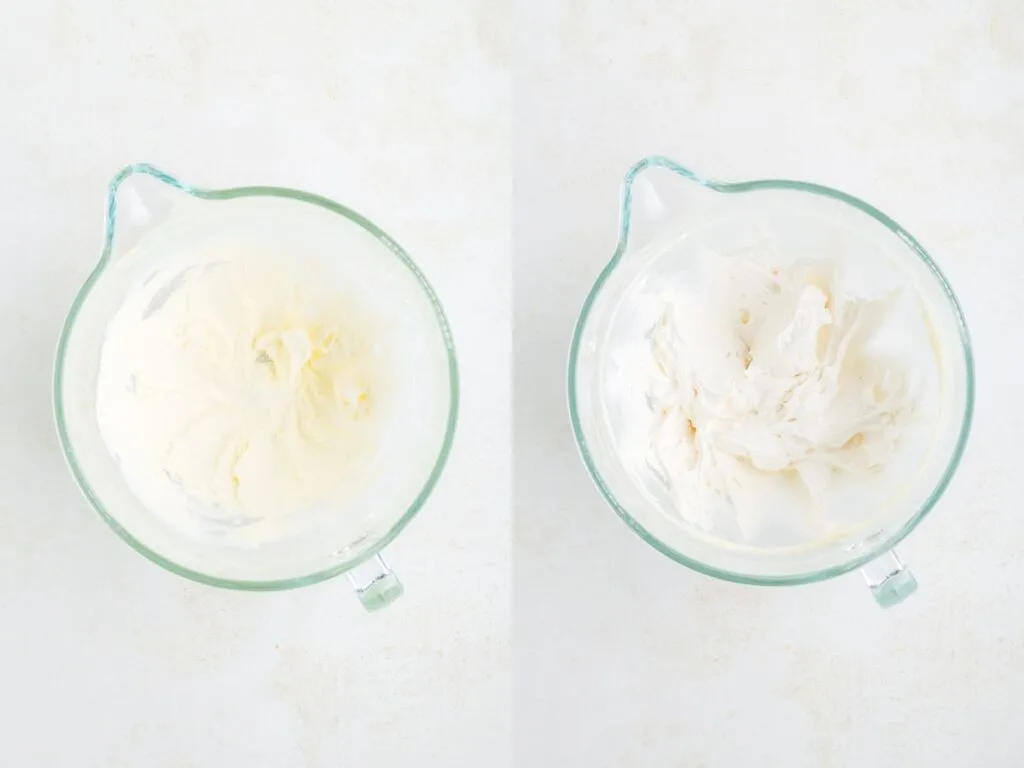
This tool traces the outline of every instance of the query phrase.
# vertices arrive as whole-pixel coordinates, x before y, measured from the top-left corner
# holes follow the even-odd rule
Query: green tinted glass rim
[[[187,185],[171,175],[145,163],[128,165],[116,175],[108,186],[105,240],[101,257],[73,301],[59,337],[54,368],[53,401],[55,421],[64,457],[80,489],[92,507],[117,535],[139,553],[169,571],[196,582],[235,590],[266,591],[290,589],[317,583],[341,574],[373,557],[391,542],[421,509],[436,485],[448,460],[454,439],[458,417],[460,388],[456,352],[451,329],[438,297],[426,277],[404,249],[380,228],[355,211],[324,197],[294,189],[270,186],[253,186],[222,189],[209,189]],[[92,488],[79,463],[67,433],[63,402],[64,370],[67,343],[83,303],[111,261],[118,190],[127,177],[140,174],[150,176],[195,198],[212,201],[254,197],[273,197],[293,200],[316,206],[344,217],[362,228],[382,244],[409,269],[430,301],[443,338],[447,354],[449,381],[449,410],[444,438],[430,474],[406,512],[372,548],[356,557],[304,576],[262,581],[222,579],[179,565],[146,546],[125,529],[106,509]]]
[[[601,272],[586,297],[574,329],[569,352],[567,380],[570,421],[578,450],[591,478],[606,501],[623,521],[646,542],[664,555],[700,573],[736,583],[767,586],[780,586],[804,584],[825,580],[852,571],[892,549],[910,533],[932,509],[945,492],[960,462],[966,446],[973,418],[975,391],[975,373],[972,347],[965,317],[959,302],[943,273],[918,241],[892,219],[862,200],[833,188],[806,182],[773,179],[726,183],[704,178],[665,156],[649,156],[634,164],[625,175],[622,186],[618,242],[613,256]],[[957,321],[966,376],[966,391],[961,424],[956,443],[939,482],[911,519],[886,540],[877,543],[863,554],[843,564],[807,573],[773,576],[759,576],[717,568],[688,557],[651,534],[618,501],[598,471],[582,428],[577,401],[577,369],[582,335],[597,297],[625,253],[631,226],[632,187],[639,174],[650,168],[663,168],[714,192],[732,194],[766,190],[785,190],[803,192],[838,200],[870,216],[899,237],[924,263],[941,286]]]

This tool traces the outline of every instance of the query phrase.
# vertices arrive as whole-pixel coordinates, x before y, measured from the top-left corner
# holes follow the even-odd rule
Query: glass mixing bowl
[[[440,477],[452,445],[458,410],[458,377],[455,351],[447,320],[433,289],[405,251],[378,227],[350,209],[314,194],[276,187],[252,187],[212,190],[190,186],[146,164],[125,167],[113,180],[108,189],[105,242],[100,260],[73,302],[59,340],[54,375],[54,409],[60,441],[70,469],[88,501],[117,534],[141,554],[179,575],[211,585],[248,590],[272,590],[300,587],[346,572],[364,606],[371,610],[388,604],[402,593],[402,586],[380,553],[422,507]],[[103,439],[97,416],[97,378],[106,328],[129,294],[183,250],[212,244],[314,254],[331,266],[331,278],[372,297],[387,316],[393,344],[387,352],[401,363],[398,411],[373,462],[374,481],[344,509],[291,519],[280,536],[254,543],[239,524],[198,532],[146,507],[134,493]]]
[[[971,345],[963,313],[946,279],[919,243],[897,223],[867,203],[839,191],[813,184],[780,180],[722,183],[703,177],[664,157],[648,157],[633,165],[623,181],[618,246],[586,298],[572,338],[568,368],[568,399],[572,426],[581,457],[600,492],[624,522],[659,552],[701,573],[736,582],[760,585],[792,585],[827,579],[860,567],[877,601],[885,607],[899,602],[916,589],[916,580],[892,550],[938,502],[957,468],[968,436],[973,409],[974,379]],[[684,521],[675,509],[663,483],[654,476],[640,477],[625,466],[620,449],[625,415],[613,402],[622,392],[608,351],[648,330],[629,307],[645,286],[664,279],[700,252],[728,253],[763,244],[767,238],[778,252],[810,256],[839,251],[879,260],[911,281],[928,308],[941,378],[940,410],[925,463],[907,475],[905,488],[895,502],[864,517],[868,521],[854,532],[804,546],[755,547],[717,538]]]

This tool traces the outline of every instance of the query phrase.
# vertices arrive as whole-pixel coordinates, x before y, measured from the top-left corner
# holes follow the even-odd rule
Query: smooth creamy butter
[[[768,253],[754,251],[729,257],[709,255],[698,271],[702,284],[683,290],[664,289],[657,297],[656,321],[635,350],[618,351],[618,366],[626,382],[621,392],[643,392],[647,407],[629,409],[633,421],[620,448],[627,467],[643,465],[663,482],[679,515],[702,528],[738,542],[792,543],[828,537],[876,514],[928,453],[920,423],[933,409],[938,390],[935,354],[929,343],[927,318],[918,296],[909,285],[890,285],[861,296],[838,261],[798,261],[779,268]]]
[[[367,470],[378,450],[379,432],[391,397],[390,372],[375,339],[375,321],[355,297],[338,291],[334,282],[307,264],[299,268],[254,254],[227,254],[172,269],[162,269],[129,296],[110,324],[102,350],[97,395],[97,417],[103,437],[133,489],[148,506],[166,509],[200,507],[206,516],[234,524],[282,516],[351,498],[366,482]]]

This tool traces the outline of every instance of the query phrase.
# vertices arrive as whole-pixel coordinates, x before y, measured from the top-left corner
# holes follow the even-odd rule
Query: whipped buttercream
[[[680,516],[707,530],[737,530],[730,538],[752,541],[772,526],[803,530],[802,539],[836,532],[841,515],[836,496],[853,483],[893,482],[885,472],[907,445],[906,434],[920,414],[922,384],[934,370],[933,361],[920,364],[928,329],[912,290],[899,286],[868,297],[852,293],[841,264],[825,260],[796,262],[781,269],[760,253],[707,259],[703,290],[663,294],[660,312],[646,339],[647,357],[643,372],[650,423],[647,431],[646,464],[665,485]],[[917,323],[916,333],[903,351],[892,343],[893,326]],[[870,502],[859,514],[871,514]]]
[[[205,515],[232,524],[284,515],[342,500],[354,494],[378,448],[378,431],[389,401],[389,371],[375,341],[375,321],[353,296],[337,291],[336,283],[307,264],[300,269],[253,254],[225,255],[160,271],[129,296],[110,324],[102,350],[97,395],[97,417],[103,437],[136,494],[151,508],[200,508]]]

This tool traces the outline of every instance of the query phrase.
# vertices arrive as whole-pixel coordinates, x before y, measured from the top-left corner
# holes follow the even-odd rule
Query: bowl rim
[[[587,294],[574,327],[568,355],[567,378],[568,407],[573,434],[580,455],[590,477],[606,501],[623,521],[648,544],[671,559],[697,572],[731,582],[754,585],[777,586],[805,584],[829,579],[854,570],[890,551],[920,523],[944,494],[963,456],[973,420],[975,393],[975,375],[972,344],[962,308],[951,286],[935,262],[917,240],[891,218],[861,199],[827,186],[812,183],[781,179],[766,179],[727,183],[704,177],[663,155],[650,155],[630,166],[622,181],[618,241],[612,258],[603,268]],[[841,564],[808,572],[778,575],[756,575],[711,566],[681,553],[652,534],[620,504],[600,474],[588,446],[580,418],[577,397],[577,373],[582,335],[597,297],[627,250],[631,224],[632,187],[638,176],[648,168],[663,168],[712,191],[725,194],[745,193],[761,190],[783,190],[803,192],[834,199],[866,214],[898,236],[921,260],[941,286],[957,322],[966,380],[963,415],[957,439],[942,475],[935,487],[913,516],[889,537],[874,544],[862,554]]]
[[[273,186],[250,186],[216,189],[187,185],[175,177],[147,163],[136,163],[127,166],[117,173],[108,186],[106,212],[105,239],[101,257],[75,296],[64,322],[57,345],[53,376],[53,402],[54,416],[62,452],[79,488],[94,510],[114,532],[137,552],[167,570],[192,581],[223,588],[251,591],[270,591],[290,589],[317,583],[339,575],[374,557],[395,538],[421,509],[437,484],[448,460],[454,440],[459,411],[460,387],[456,350],[449,323],[436,293],[423,273],[404,249],[382,229],[354,210],[322,196],[290,188]],[[354,557],[305,575],[267,580],[243,580],[218,577],[179,564],[148,547],[122,526],[106,508],[91,486],[79,462],[68,434],[63,396],[67,382],[64,369],[68,343],[82,306],[98,280],[111,263],[117,210],[117,194],[122,182],[134,175],[148,175],[196,199],[216,201],[253,197],[281,198],[315,206],[342,216],[369,233],[412,273],[430,302],[443,339],[447,356],[449,387],[449,407],[444,436],[430,473],[408,509],[374,545]]]

